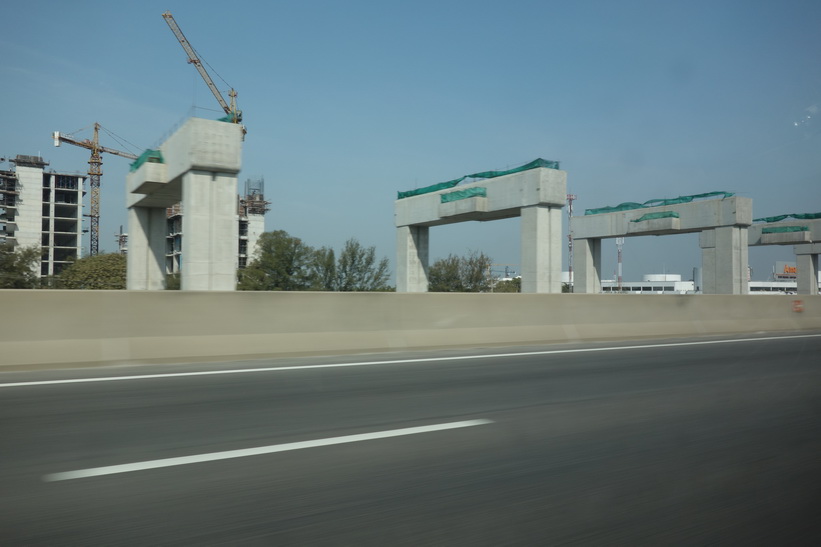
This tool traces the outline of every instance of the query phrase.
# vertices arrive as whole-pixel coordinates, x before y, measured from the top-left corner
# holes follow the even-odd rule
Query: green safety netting
[[[223,117],[217,119],[217,121],[225,122],[230,123],[238,123],[242,122],[242,111],[237,109],[236,113],[231,113]]]
[[[133,172],[135,171],[146,162],[151,163],[164,163],[164,160],[161,151],[148,149],[135,160],[130,166],[130,171]]]
[[[630,221],[633,222],[640,222],[648,220],[658,219],[663,218],[680,218],[679,213],[671,211],[666,211],[664,212],[648,213],[637,219]]]
[[[649,200],[643,203],[629,202],[623,203],[617,206],[605,207],[585,210],[585,215],[589,215],[616,212],[651,207],[663,206],[689,203],[696,199],[719,196],[723,198],[732,197],[735,193],[720,191],[718,192],[711,192],[686,196],[680,196],[676,198],[662,199],[655,199]]]
[[[542,168],[559,169],[559,162],[539,158],[527,164],[513,169],[502,171],[487,171],[464,176],[457,179],[409,191],[399,191],[397,199],[401,199],[438,191],[454,187],[465,179],[482,179],[493,178],[525,171],[537,168]]]
[[[801,232],[805,232],[810,230],[807,226],[780,226],[776,227],[766,227],[762,228],[762,234],[773,233],[778,233]]]
[[[778,222],[788,218],[794,218],[800,220],[806,220],[821,219],[821,212],[816,213],[798,214],[789,214],[771,217],[766,217],[755,219],[754,218],[753,222]]]
[[[482,187],[475,187],[471,188],[468,188],[440,195],[440,203],[446,203],[459,200],[466,199],[473,197],[486,197],[487,193],[486,188]]]

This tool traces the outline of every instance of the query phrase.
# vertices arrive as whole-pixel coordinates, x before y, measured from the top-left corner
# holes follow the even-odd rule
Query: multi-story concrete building
[[[67,266],[82,257],[83,186],[86,179],[83,175],[46,171],[47,162],[40,156],[18,155],[9,161],[15,169],[0,171],[0,240],[11,243],[17,247],[38,247],[41,251],[39,275],[45,277],[58,274]]]

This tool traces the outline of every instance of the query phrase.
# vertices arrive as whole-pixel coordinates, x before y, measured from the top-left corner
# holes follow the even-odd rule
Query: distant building
[[[16,247],[38,247],[42,251],[38,274],[42,277],[57,275],[67,266],[82,257],[82,238],[84,175],[45,171],[45,166],[50,165],[39,156],[18,155],[8,161],[15,167],[10,170],[0,170],[0,242],[12,243]]]

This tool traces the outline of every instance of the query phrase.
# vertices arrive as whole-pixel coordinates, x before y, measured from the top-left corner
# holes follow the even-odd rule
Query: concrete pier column
[[[397,231],[397,262],[396,267],[397,285],[396,292],[427,292],[428,288],[429,235],[429,226],[398,226]]]
[[[597,238],[586,238],[584,239],[574,239],[574,293],[601,293],[601,239]]]
[[[794,251],[796,255],[797,279],[797,293],[803,295],[818,295],[819,254],[821,254],[821,244],[815,242],[814,244],[800,245],[794,247]]]
[[[165,286],[166,209],[165,208],[147,207],[129,207],[128,212],[128,228],[127,277],[126,284],[128,290],[163,290]]]
[[[238,226],[236,188],[236,174],[191,170],[182,175],[182,202],[185,206],[182,221],[182,245],[181,290],[217,290],[232,291],[236,289],[237,278]]]
[[[701,232],[699,241],[702,252],[702,258],[703,294],[748,294],[748,236],[746,227],[730,226],[724,226]]]
[[[561,293],[561,267],[562,263],[561,234],[561,208],[542,205],[535,205],[521,208],[521,257],[522,293]]]

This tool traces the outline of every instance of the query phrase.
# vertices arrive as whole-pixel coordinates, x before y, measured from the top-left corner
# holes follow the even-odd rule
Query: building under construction
[[[0,170],[0,243],[10,243],[16,247],[38,247],[42,250],[39,275],[43,277],[57,275],[67,266],[82,257],[82,245],[83,201],[85,176],[81,175],[46,171],[47,162],[40,156],[18,155],[8,161],[13,169]]]
[[[258,238],[264,231],[264,215],[270,208],[270,202],[264,199],[264,180],[260,178],[256,180],[246,179],[243,195],[237,197],[237,267],[241,269],[246,267],[251,262]],[[184,211],[180,203],[166,209],[167,222],[166,243],[166,274],[179,274],[183,266],[182,244],[183,232],[182,228],[183,224],[182,220]],[[117,237],[120,252],[124,254],[127,250],[127,234],[119,233]]]

